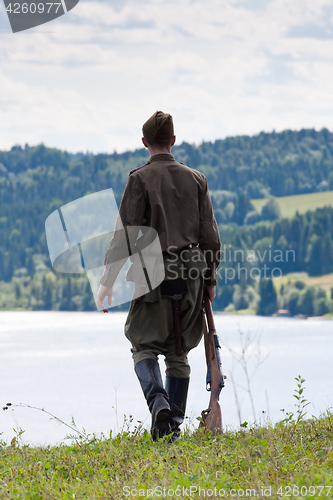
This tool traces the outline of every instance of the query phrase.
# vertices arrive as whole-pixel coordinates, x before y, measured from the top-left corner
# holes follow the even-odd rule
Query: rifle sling
[[[174,318],[174,323],[176,342],[176,354],[180,356],[181,355],[183,354],[182,341],[181,321],[180,320],[180,300],[174,299],[172,299],[173,314]]]
[[[182,332],[181,328],[180,307],[180,303],[183,297],[187,292],[187,284],[186,279],[179,278],[174,280],[165,280],[160,284],[161,290],[161,298],[170,298],[172,303],[173,314],[174,320],[175,338],[176,342],[176,354],[180,356],[184,353],[182,345]]]

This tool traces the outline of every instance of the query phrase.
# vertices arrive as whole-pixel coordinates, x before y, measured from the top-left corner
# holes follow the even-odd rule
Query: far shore
[[[307,317],[291,316],[282,316],[277,315],[265,316],[256,315],[255,310],[251,309],[243,309],[245,310],[220,311],[214,310],[214,314],[220,315],[233,316],[233,315],[238,316],[240,315],[245,316],[256,316],[261,317],[280,318],[284,318],[296,320],[333,320],[333,313],[326,314],[323,316],[311,316]],[[98,311],[70,311],[48,310],[27,310],[20,308],[9,309],[5,308],[0,308],[0,312],[16,312],[53,313],[65,313],[69,314],[78,313],[94,314]],[[114,311],[110,310],[110,313],[126,313],[129,311]]]

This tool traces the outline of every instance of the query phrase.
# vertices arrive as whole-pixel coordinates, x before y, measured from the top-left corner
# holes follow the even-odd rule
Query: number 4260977
[[[55,13],[57,14],[60,7],[62,5],[61,2],[57,3],[32,3],[31,4],[25,3],[19,4],[21,3],[14,3],[12,8],[12,3],[10,3],[6,9],[6,11],[12,14],[29,14],[27,13],[33,14],[37,13],[41,14],[45,13],[49,14],[53,6],[55,7]]]

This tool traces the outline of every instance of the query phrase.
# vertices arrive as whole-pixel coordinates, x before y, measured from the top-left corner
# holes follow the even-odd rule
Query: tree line
[[[280,269],[282,274],[305,271],[314,276],[333,272],[333,209],[326,207],[303,215],[297,214],[292,219],[281,219],[277,203],[271,198],[258,215],[251,203],[251,199],[270,195],[281,196],[333,189],[333,134],[326,129],[319,131],[305,130],[263,133],[252,137],[242,136],[194,145],[183,143],[173,149],[174,156],[188,165],[203,172],[213,190],[211,194],[214,210],[219,226],[225,259],[219,267],[220,281],[216,306],[222,310],[232,302],[238,306],[258,299],[259,288],[253,287],[259,278],[250,272],[255,268],[262,273],[266,267]],[[49,214],[64,204],[88,194],[112,187],[119,205],[129,171],[145,163],[148,157],[146,150],[140,149],[132,152],[94,155],[80,153],[75,155],[41,145],[33,147],[14,146],[10,151],[0,151],[0,281],[14,286],[16,301],[24,296],[24,284],[12,281],[27,276],[39,283],[38,273],[48,273],[51,267],[46,244],[44,223]],[[52,307],[63,308],[64,280],[55,272],[56,281],[40,282],[32,296],[37,300],[26,307]],[[39,288],[44,293],[48,285],[48,300],[42,305],[37,297]],[[67,281],[74,291],[77,277],[73,276]],[[246,299],[242,290],[244,278],[249,288]],[[84,306],[77,300],[77,309]],[[270,279],[270,274],[260,278]]]

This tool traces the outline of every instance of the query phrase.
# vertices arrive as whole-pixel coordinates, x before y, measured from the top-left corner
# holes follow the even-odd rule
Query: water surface
[[[69,423],[73,415],[79,428],[91,433],[110,435],[110,430],[117,433],[124,424],[124,416],[133,418],[132,427],[140,420],[149,428],[150,416],[133,368],[129,343],[122,332],[127,313],[102,314],[95,312],[0,312],[0,343],[1,349],[0,386],[1,408],[6,402],[21,403],[44,408]],[[224,426],[237,427],[240,422],[264,421],[267,417],[276,422],[284,416],[280,410],[295,411],[293,394],[296,387],[295,377],[300,375],[306,379],[304,396],[312,403],[307,407],[308,415],[318,415],[333,405],[333,377],[331,363],[333,348],[333,322],[329,320],[300,320],[289,318],[269,318],[216,314],[216,325],[222,346],[222,359],[227,380],[221,396]],[[15,434],[13,428],[25,430],[23,441],[33,444],[53,444],[62,440],[70,431],[39,411],[28,409],[19,408],[0,413],[0,429],[3,438],[10,440]],[[187,412],[187,425],[197,427],[196,418],[208,404],[209,394],[205,389],[205,376],[206,372],[203,342],[189,356],[192,370]],[[160,357],[160,367],[164,373],[164,360]]]

